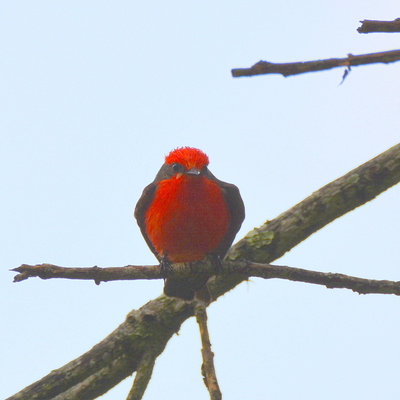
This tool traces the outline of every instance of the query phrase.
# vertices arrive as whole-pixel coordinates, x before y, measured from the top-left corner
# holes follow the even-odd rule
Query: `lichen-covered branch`
[[[139,364],[133,385],[131,390],[128,395],[126,400],[141,400],[151,378],[155,362],[157,355],[151,351],[147,351],[142,358],[141,362]]]
[[[226,259],[233,260],[245,259],[249,261],[264,264],[268,264],[281,257],[288,251],[317,231],[336,219],[373,199],[380,194],[400,181],[400,144],[398,144],[318,190],[299,203],[272,220],[253,230],[231,248]],[[208,285],[214,299],[230,290],[243,281],[243,274],[233,274],[216,280]]]
[[[321,188],[299,203],[272,220],[251,231],[231,249],[228,254],[230,260],[243,258],[253,262],[268,263],[282,256],[293,247],[307,238],[312,234],[336,219],[373,199],[381,193],[400,182],[400,143]]]
[[[400,60],[400,50],[389,51],[376,53],[357,55],[348,54],[347,58],[335,58],[320,60],[302,62],[286,63],[275,63],[264,61],[260,61],[249,68],[244,68],[232,69],[231,73],[233,77],[247,77],[266,74],[280,74],[285,77],[310,72],[321,71],[339,67],[346,67],[346,68],[376,63],[391,63]]]
[[[387,33],[400,32],[400,18],[390,21],[367,20],[359,21],[363,24],[356,30],[360,33],[375,33],[382,32]]]
[[[65,399],[90,400],[102,395],[121,381],[132,374],[140,367],[145,368],[143,363],[150,352],[155,359],[164,349],[168,341],[174,333],[178,332],[182,323],[188,318],[194,315],[194,302],[189,303],[162,295],[143,306],[138,310],[134,310],[129,313],[125,321],[116,330],[86,353],[62,367],[52,372],[40,380],[7,399],[8,400],[58,400]]]
[[[55,371],[12,396],[7,400],[16,400],[81,399],[88,400],[96,398],[136,371],[151,350],[154,360],[163,350],[168,341],[186,319],[194,315],[195,302],[187,302],[162,295],[140,308],[129,313],[125,322],[106,338],[82,356]],[[231,248],[226,261],[238,261],[245,259],[251,262],[266,264],[278,258],[315,232],[342,215],[367,202],[400,181],[400,143],[385,152],[317,191],[307,198],[273,220],[252,231]],[[214,300],[247,278],[243,273],[233,273],[222,275],[208,284]],[[330,279],[330,284],[337,282],[335,274]],[[246,268],[246,261],[241,267]]]

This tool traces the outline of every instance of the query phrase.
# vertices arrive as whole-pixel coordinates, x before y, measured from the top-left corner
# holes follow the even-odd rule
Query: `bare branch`
[[[246,77],[265,74],[281,74],[285,77],[292,75],[325,70],[340,67],[348,67],[377,63],[391,63],[400,60],[400,50],[393,50],[384,52],[359,55],[348,54],[348,57],[344,58],[336,58],[321,60],[303,62],[287,63],[273,63],[265,61],[260,61],[249,68],[237,69],[232,69],[231,73],[233,77]]]
[[[361,294],[375,293],[400,295],[400,282],[384,280],[371,280],[334,273],[325,273],[286,266],[247,262],[249,261],[226,261],[217,279],[222,279],[231,275],[241,275],[243,279],[254,277],[268,279],[275,278],[324,285],[329,288],[343,288],[350,289]],[[154,279],[160,279],[164,277],[158,272],[159,266],[127,266],[119,268],[69,268],[46,264],[31,266],[25,264],[13,270],[21,271],[21,274],[29,274],[30,277],[37,276],[45,279],[56,278],[79,279],[91,279],[101,281],[106,277],[106,281],[123,280]],[[174,264],[172,274],[179,277],[184,277],[191,274],[194,269],[197,275],[206,277],[214,275],[215,271],[212,262],[200,261],[199,262]],[[83,273],[79,274],[81,269]]]
[[[392,21],[385,21],[369,20],[359,21],[363,24],[356,30],[360,33],[374,33],[383,32],[387,33],[400,32],[400,17]]]
[[[19,282],[27,279],[31,277],[39,277],[43,279],[59,278],[85,280],[94,280],[96,284],[103,282],[119,280],[128,280],[145,279],[149,280],[156,279],[160,279],[164,277],[160,272],[160,268],[156,265],[150,266],[134,266],[130,265],[123,267],[115,267],[101,268],[96,266],[92,267],[79,267],[75,268],[71,267],[62,267],[50,264],[43,264],[33,265],[22,264],[22,265],[10,271],[19,272],[14,278],[14,282]]]
[[[207,320],[207,314],[205,304],[199,303],[196,307],[195,312],[196,318],[199,328],[201,338],[202,346],[202,357],[203,361],[202,368],[202,372],[205,384],[209,392],[211,400],[221,400],[222,396],[216,375],[214,364],[214,354],[211,349],[211,344],[209,336]]]
[[[138,266],[130,265],[122,267],[109,267],[101,268],[97,266],[91,267],[62,267],[50,264],[29,265],[25,264],[11,270],[18,273],[14,278],[14,282],[20,282],[31,277],[37,277],[44,279],[60,278],[77,280],[93,280],[97,284],[104,282],[122,280],[148,280],[163,279],[174,274],[182,278],[193,278],[194,274],[201,278],[207,278],[215,274],[215,268],[212,258],[190,263],[174,263],[172,271],[161,271],[159,265],[147,266]]]
[[[360,294],[371,294],[375,293],[384,294],[391,294],[400,295],[400,281],[376,280],[367,279],[355,277],[337,273],[326,273],[279,265],[263,264],[240,262],[233,263],[235,272],[245,274],[249,277],[257,277],[267,279],[276,278],[293,281],[323,285],[330,289],[337,288],[349,289]]]

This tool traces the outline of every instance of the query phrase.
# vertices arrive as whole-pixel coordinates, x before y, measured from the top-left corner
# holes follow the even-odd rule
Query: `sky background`
[[[4,0],[0,2],[0,178],[2,193],[0,200],[0,269],[1,317],[0,342],[0,398],[8,397],[89,350],[124,321],[126,314],[162,293],[162,281],[111,282],[96,286],[93,282],[31,279],[14,285],[9,269],[26,264],[51,263],[62,266],[115,266],[153,264],[157,262],[145,243],[133,217],[133,209],[144,187],[151,182],[171,148],[188,145],[200,148],[210,156],[210,170],[220,179],[239,186],[248,213],[237,238],[291,207],[316,190],[399,142],[399,64],[355,67],[341,86],[342,69],[285,78],[279,75],[232,79],[230,69],[249,67],[261,59],[273,62],[304,61],[398,49],[400,34],[357,34],[362,19],[392,20],[399,16],[398,1],[239,1],[113,1],[30,1]],[[400,391],[399,366],[400,299],[392,295],[358,295],[348,290],[329,290],[320,286],[276,280],[251,279],[209,306],[209,327],[220,386],[225,399],[361,399],[394,398]],[[367,278],[400,280],[399,211],[400,187],[394,187],[373,201],[328,225],[274,263],[328,272],[338,272]],[[200,373],[200,339],[194,318],[186,321],[159,358],[144,399],[208,399]],[[101,398],[113,400],[125,398],[133,381],[130,377]]]

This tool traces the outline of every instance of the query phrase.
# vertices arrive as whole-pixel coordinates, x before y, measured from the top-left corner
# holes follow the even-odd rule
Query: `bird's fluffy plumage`
[[[171,151],[165,158],[165,162],[152,183],[146,187],[135,208],[135,216],[142,233],[148,245],[159,261],[180,262],[188,262],[200,260],[209,254],[218,258],[223,259],[232,243],[236,234],[240,227],[244,218],[244,206],[238,188],[231,184],[221,181],[214,177],[208,169],[209,160],[207,155],[197,148],[183,147]],[[193,283],[173,277],[166,280],[164,291],[167,295],[179,297],[189,300],[193,298],[195,291],[205,283]],[[192,169],[196,169],[196,174],[191,173]]]

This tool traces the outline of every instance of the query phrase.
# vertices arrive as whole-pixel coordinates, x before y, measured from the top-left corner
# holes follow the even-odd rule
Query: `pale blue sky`
[[[399,34],[360,35],[355,31],[362,19],[392,19],[399,17],[398,1],[313,1],[249,2],[125,1],[4,1],[0,2],[0,107],[1,228],[0,280],[2,301],[0,338],[2,367],[0,398],[8,397],[91,348],[120,324],[131,309],[139,307],[162,292],[162,282],[115,282],[97,286],[91,282],[34,279],[14,285],[9,270],[19,265],[48,262],[64,266],[122,266],[128,264],[154,264],[156,260],[144,242],[133,217],[133,208],[144,186],[154,178],[167,152],[180,145],[198,146],[210,156],[210,170],[222,180],[234,183],[240,188],[248,214],[237,239],[303,199],[317,189],[399,142],[399,64],[356,67],[341,87],[342,69],[288,78],[277,76],[232,79],[230,69],[250,66],[261,59],[276,62],[302,61],[395,49],[399,48]],[[399,365],[400,298],[380,295],[360,296],[346,290],[331,290],[306,284],[254,279],[233,290],[209,308],[209,326],[220,384],[225,399],[365,399],[392,398],[400,392]],[[371,278],[400,280],[399,211],[400,190],[397,186],[370,203],[331,224],[285,255],[275,263]],[[204,399],[208,397],[200,373],[200,342],[194,319],[185,322],[179,336],[175,336],[157,362],[145,399]],[[132,377],[101,398],[105,400],[124,399],[131,385]]]

